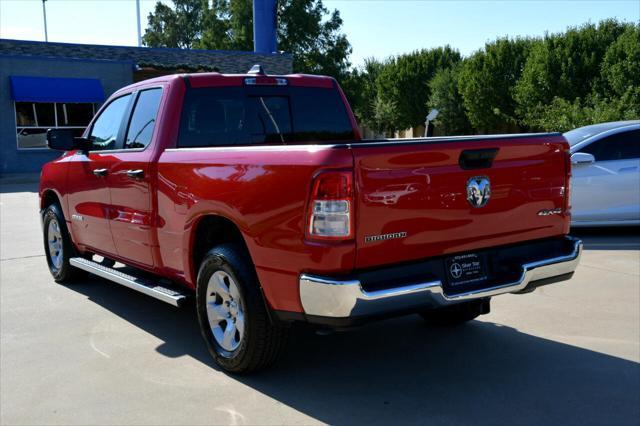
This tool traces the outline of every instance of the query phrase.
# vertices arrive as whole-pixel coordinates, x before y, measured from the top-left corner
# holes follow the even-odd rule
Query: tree
[[[372,110],[373,116],[371,121],[371,125],[374,131],[378,134],[383,133],[388,135],[393,133],[398,128],[397,124],[400,118],[399,117],[397,105],[392,101],[384,100],[377,96],[373,101],[372,106]]]
[[[174,0],[174,9],[160,2],[156,3],[155,9],[148,17],[148,25],[143,38],[145,45],[152,47],[165,47],[243,50],[248,51],[253,49],[253,17],[252,0]],[[346,76],[350,65],[347,58],[351,52],[351,47],[345,35],[341,33],[342,20],[337,9],[330,13],[321,0],[279,0],[277,14],[279,21],[277,31],[279,49],[294,54],[294,71],[330,75],[340,79]]]
[[[364,66],[352,70],[340,83],[359,123],[370,128],[375,129],[380,127],[375,121],[375,116],[374,107],[377,97],[377,88],[376,83],[378,76],[384,65],[374,58],[366,58]]]
[[[392,58],[382,67],[377,78],[377,92],[381,105],[394,106],[397,110],[397,118],[394,126],[396,130],[414,127],[424,123],[427,112],[426,106],[430,96],[430,89],[428,83],[438,71],[452,66],[460,61],[461,57],[458,51],[453,49],[449,46],[427,50],[422,50]]]
[[[604,91],[606,94],[616,96],[623,96],[630,91],[636,91],[640,90],[640,26],[629,26],[621,36],[609,46],[606,52],[601,67],[602,73],[602,79],[606,87]]]
[[[438,71],[429,83],[431,92],[431,96],[427,105],[429,110],[435,108],[440,112],[433,124],[445,135],[458,135],[469,134],[471,131],[471,125],[466,115],[463,104],[463,99],[458,88],[458,79],[459,67],[447,68]]]
[[[253,42],[253,0],[230,0],[228,8],[229,31],[228,35],[230,39],[230,49],[244,51],[252,51],[254,47]],[[204,49],[213,47],[203,46]]]
[[[565,104],[576,105],[576,99],[580,98],[583,104],[593,94],[602,93],[604,82],[601,77],[601,66],[608,48],[631,24],[625,24],[612,20],[604,20],[599,25],[587,24],[577,28],[569,28],[565,33],[548,35],[533,47],[525,65],[522,76],[515,89],[515,98],[518,104],[518,111],[525,124],[534,127],[548,107],[557,97],[567,102],[556,101],[554,105]]]
[[[486,44],[484,49],[476,52],[464,61],[459,73],[459,88],[468,117],[473,127],[484,132],[492,132],[509,130],[517,124],[516,103],[513,97],[513,90],[520,77],[533,41],[529,39],[518,38],[514,39],[502,38]]]
[[[278,41],[279,49],[294,54],[294,71],[300,72],[329,75],[340,79],[345,77],[350,65],[348,58],[352,50],[346,36],[340,32],[343,22],[338,10],[334,10],[330,13],[324,6],[322,0],[280,0],[278,6]]]
[[[156,3],[155,9],[154,13],[150,13],[148,17],[148,26],[143,37],[144,44],[151,47],[172,47],[189,49],[197,46],[201,38],[205,13],[209,9],[207,0],[174,0],[175,10],[160,2]]]

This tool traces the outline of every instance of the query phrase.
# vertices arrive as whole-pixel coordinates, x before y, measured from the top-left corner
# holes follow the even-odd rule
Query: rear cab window
[[[178,147],[201,147],[269,144],[314,144],[350,142],[355,138],[350,119],[339,92],[334,88],[329,88],[278,86],[243,86],[234,87],[191,88],[187,90],[183,106],[178,143]]]

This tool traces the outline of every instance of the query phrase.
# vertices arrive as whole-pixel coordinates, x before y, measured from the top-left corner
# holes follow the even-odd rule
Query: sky
[[[613,18],[628,22],[640,22],[640,0],[495,0],[491,1],[471,0],[324,0],[325,6],[331,10],[338,9],[344,21],[343,29],[354,50],[349,60],[356,66],[361,65],[366,57],[384,58],[422,48],[430,48],[449,44],[466,56],[483,47],[485,42],[503,36],[542,36],[546,32],[560,32],[571,26]],[[137,37],[135,0],[47,0],[46,5],[49,41],[94,44],[137,45]],[[41,0],[0,0],[0,38],[45,40]],[[156,0],[141,0],[141,16],[143,32],[148,14],[153,10]]]

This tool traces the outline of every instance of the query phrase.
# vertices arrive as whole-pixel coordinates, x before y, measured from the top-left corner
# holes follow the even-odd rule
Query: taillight
[[[351,171],[328,171],[317,175],[313,183],[309,207],[307,230],[308,237],[319,239],[349,239],[353,237],[353,179]]]

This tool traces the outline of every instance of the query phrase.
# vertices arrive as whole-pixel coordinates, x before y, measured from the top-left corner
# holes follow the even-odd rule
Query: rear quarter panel
[[[305,240],[306,207],[313,177],[322,170],[352,167],[353,159],[349,149],[324,146],[257,146],[247,147],[168,149],[161,155],[158,164],[158,209],[159,217],[158,238],[162,261],[165,267],[178,273],[184,270],[184,281],[193,288],[197,271],[191,260],[195,226],[199,219],[207,215],[223,216],[236,224],[244,238],[265,294],[271,307],[278,310],[301,311],[298,288],[298,275],[303,271],[333,274],[344,273],[353,270],[355,259],[355,246],[353,242],[334,243],[330,242],[318,243]]]

